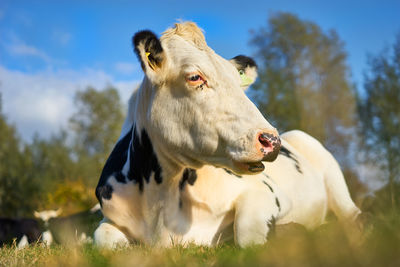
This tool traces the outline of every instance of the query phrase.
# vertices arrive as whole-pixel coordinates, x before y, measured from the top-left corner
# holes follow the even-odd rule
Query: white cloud
[[[137,65],[132,63],[126,62],[117,62],[114,66],[115,70],[120,73],[123,74],[130,74],[137,70]]]
[[[112,84],[114,86],[118,89],[120,95],[123,102],[124,103],[128,103],[128,101],[133,91],[135,91],[138,86],[139,86],[140,82],[138,81],[117,81]]]
[[[47,63],[50,63],[55,61],[45,52],[41,50],[30,44],[25,43],[25,42],[18,37],[13,31],[8,31],[5,38],[0,42],[3,46],[11,55],[18,56],[26,56],[35,57],[40,59]]]
[[[58,30],[53,32],[53,40],[60,44],[64,46],[68,44],[72,38],[72,35],[69,33]]]
[[[20,42],[20,43],[9,44],[5,46],[9,52],[14,55],[23,56],[30,56],[37,57],[41,59],[46,62],[51,62],[51,58],[44,52],[40,50],[33,46],[28,45]]]
[[[88,69],[84,69],[80,71],[70,70],[64,70],[56,71],[48,70],[33,74],[29,74],[17,71],[7,69],[0,65],[0,89],[2,96],[2,102],[3,111],[11,123],[15,124],[20,134],[24,140],[30,141],[35,131],[42,137],[46,138],[57,132],[62,127],[66,127],[70,116],[74,113],[75,109],[73,101],[73,97],[76,91],[84,89],[90,85],[97,89],[102,89],[109,85],[114,85],[119,91],[124,103],[128,101],[130,94],[138,83],[135,81],[115,81],[113,77],[100,70]]]

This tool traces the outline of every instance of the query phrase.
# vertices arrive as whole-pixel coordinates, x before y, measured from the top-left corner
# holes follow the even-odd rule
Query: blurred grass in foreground
[[[324,225],[313,231],[306,231],[301,226],[277,227],[275,234],[266,245],[241,249],[233,245],[223,245],[213,248],[191,245],[187,247],[177,246],[168,249],[134,245],[127,248],[120,248],[114,251],[100,249],[92,245],[85,245],[72,247],[57,245],[47,248],[39,244],[19,250],[12,246],[0,248],[0,266],[28,266],[32,265],[41,266],[267,266],[396,266],[400,266],[400,216],[397,212],[392,214],[373,218],[365,230],[361,242],[357,232],[337,223],[331,223]]]

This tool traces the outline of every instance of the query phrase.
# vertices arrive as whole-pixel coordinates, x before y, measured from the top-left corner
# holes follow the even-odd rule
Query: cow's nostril
[[[272,144],[270,140],[271,140],[272,134],[270,137],[270,134],[264,133],[262,134],[260,134],[258,139],[260,143],[261,143],[264,148],[272,148]]]
[[[262,146],[262,148],[260,148],[261,152],[264,154],[263,161],[267,161],[271,162],[275,160],[279,154],[281,143],[279,136],[273,134],[267,133],[261,133],[258,138],[259,141]]]

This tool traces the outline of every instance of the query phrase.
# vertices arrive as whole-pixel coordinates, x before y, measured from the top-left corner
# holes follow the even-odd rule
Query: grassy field
[[[373,218],[360,236],[357,230],[334,223],[330,223],[312,231],[307,231],[298,226],[277,227],[275,233],[265,245],[241,249],[232,245],[223,245],[213,248],[194,246],[183,247],[179,246],[167,249],[155,248],[133,245],[127,248],[120,248],[112,251],[100,249],[92,245],[70,246],[55,245],[48,248],[38,244],[19,250],[12,246],[0,248],[0,266],[143,266],[297,266],[400,266],[400,214],[392,214]]]

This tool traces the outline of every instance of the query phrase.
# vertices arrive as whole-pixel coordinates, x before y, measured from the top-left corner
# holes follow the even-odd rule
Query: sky
[[[101,90],[111,84],[118,89],[124,102],[126,102],[134,88],[144,77],[131,45],[131,39],[134,33],[143,29],[149,29],[159,35],[178,20],[192,20],[204,29],[208,45],[224,58],[231,58],[239,54],[254,55],[249,44],[250,30],[257,30],[267,25],[268,17],[277,12],[290,12],[298,15],[301,19],[311,21],[317,24],[325,31],[332,29],[336,30],[348,54],[347,63],[352,73],[352,81],[361,88],[368,54],[376,54],[394,43],[396,34],[400,32],[400,0],[358,1],[343,0],[329,1],[294,1],[281,0],[277,1],[259,0],[235,1],[213,0],[192,1],[188,0],[156,1],[149,0],[141,1],[92,1],[84,0],[78,1],[0,0],[0,90],[2,97],[2,109],[9,122],[15,125],[20,136],[29,143],[35,133],[44,138],[57,133],[61,127],[66,127],[69,118],[74,111],[73,97],[76,91],[85,89],[89,85]]]

